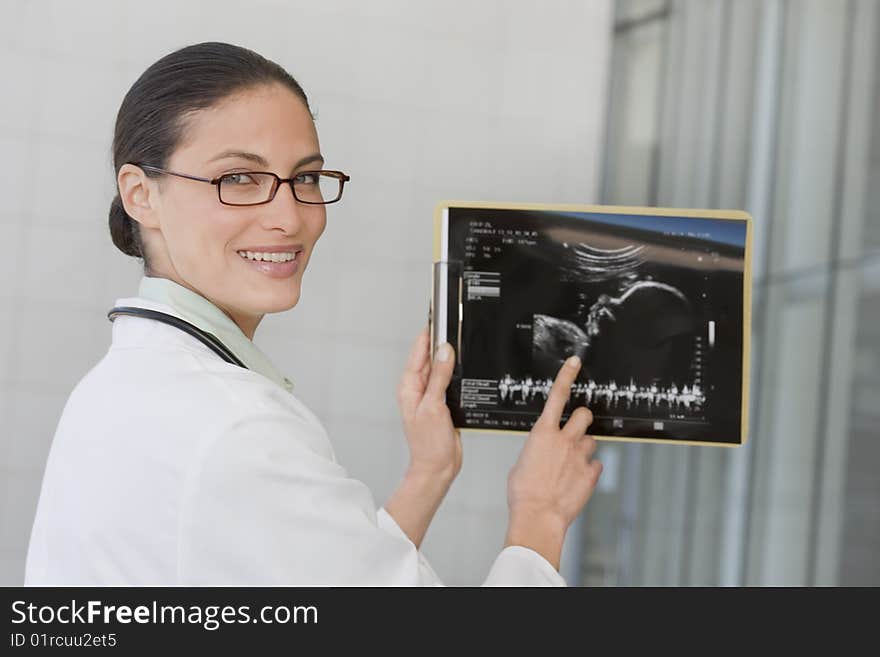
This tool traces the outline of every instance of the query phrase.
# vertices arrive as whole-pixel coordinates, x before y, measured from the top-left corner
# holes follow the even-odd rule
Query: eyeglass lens
[[[223,203],[243,205],[263,203],[271,199],[275,178],[270,174],[240,172],[222,176],[219,187],[220,199]],[[304,173],[296,176],[293,182],[294,195],[299,201],[315,203],[326,203],[336,201],[341,194],[342,182],[339,178],[325,174]]]

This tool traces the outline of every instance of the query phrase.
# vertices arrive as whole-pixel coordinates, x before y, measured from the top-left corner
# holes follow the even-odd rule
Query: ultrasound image
[[[718,442],[739,442],[742,395],[743,292],[746,234],[745,222],[691,217],[673,217],[480,208],[449,208],[449,259],[463,263],[462,326],[449,325],[449,335],[461,334],[461,361],[446,397],[457,426],[528,431],[541,411],[550,387],[562,363],[574,353],[584,362],[562,421],[578,406],[587,405],[596,418],[590,432],[602,435]]]

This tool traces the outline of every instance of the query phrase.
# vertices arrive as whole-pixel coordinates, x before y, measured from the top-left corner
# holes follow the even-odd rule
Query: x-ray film
[[[601,439],[735,446],[745,443],[747,430],[750,305],[751,216],[741,211],[633,207],[443,202],[435,211],[433,290],[430,311],[432,353],[444,340],[456,347],[456,363],[446,400],[456,427],[477,431],[528,432],[542,411],[551,385],[565,359],[577,353],[583,364],[562,417],[564,423],[576,407],[587,405],[595,417],[587,432]]]

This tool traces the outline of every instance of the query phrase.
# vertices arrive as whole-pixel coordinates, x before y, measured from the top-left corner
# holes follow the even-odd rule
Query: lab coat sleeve
[[[218,436],[206,442],[189,475],[179,520],[178,581],[185,585],[301,585],[305,586],[392,585],[422,585],[439,583],[432,571],[426,570],[413,543],[380,527],[372,494],[365,484],[349,476],[333,457],[331,448],[322,446],[323,435],[317,433],[314,426],[285,414],[254,414],[240,420]]]
[[[282,414],[254,414],[237,422],[217,437],[206,442],[190,471],[179,519],[178,582],[185,585],[265,585],[346,586],[351,585],[440,586],[444,585],[424,557],[384,508],[377,510],[371,492],[365,484],[349,476],[307,423],[299,423]],[[564,585],[564,581],[545,559],[528,548],[513,546],[505,548],[494,562],[484,585],[537,586]]]
[[[410,543],[415,550],[415,546],[390,514],[383,508],[378,509],[377,516],[377,522],[379,527],[388,532]],[[442,582],[420,550],[417,553],[419,562],[420,580],[422,585],[444,586]]]
[[[531,549],[524,546],[513,545],[504,548],[495,561],[483,586],[525,586],[542,587],[546,586],[565,587],[567,582],[554,567],[543,556]]]
[[[498,556],[492,566],[483,586],[550,586],[563,587],[567,585],[564,579],[546,559],[534,550],[521,546],[507,546]],[[407,537],[390,514],[383,508],[379,510],[379,524],[388,531]],[[426,570],[434,572],[419,551],[420,558]]]

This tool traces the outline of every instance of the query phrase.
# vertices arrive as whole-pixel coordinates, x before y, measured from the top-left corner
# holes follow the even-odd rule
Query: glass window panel
[[[636,20],[656,14],[664,10],[669,0],[622,0],[617,3],[616,10],[616,20],[619,22]]]
[[[652,177],[654,173],[656,152],[658,147],[658,120],[660,96],[661,67],[663,60],[663,45],[666,22],[656,22],[644,25],[619,35],[616,40],[618,50],[614,62],[613,82],[614,88],[610,119],[611,127],[608,167],[606,171],[606,202],[627,205],[651,205]]]
[[[642,204],[663,201],[674,187],[679,204],[698,207],[705,197],[715,206],[753,209],[755,221],[755,254],[767,253],[768,271],[753,263],[750,435],[746,447],[724,451],[637,444],[620,448],[616,490],[600,493],[590,504],[591,513],[603,517],[601,531],[589,522],[585,551],[598,550],[583,581],[589,585],[840,584],[880,585],[880,515],[875,512],[880,493],[880,441],[876,440],[880,417],[880,111],[880,65],[867,65],[880,50],[880,11],[872,2],[689,2],[672,2],[673,11],[655,21],[620,23],[616,34],[603,203]],[[682,43],[723,43],[716,65],[694,63]],[[684,114],[670,101],[659,124],[658,101],[683,99],[699,92],[720,95],[713,103],[692,103]],[[718,130],[701,129],[705,124],[691,118],[718,106]],[[618,17],[633,18],[644,4],[619,2]],[[725,70],[717,89],[701,72]],[[705,181],[692,172],[714,166],[707,195]],[[723,11],[724,20],[716,21],[710,6]],[[681,130],[693,125],[692,134],[681,136]],[[682,149],[682,138],[697,141]]]

